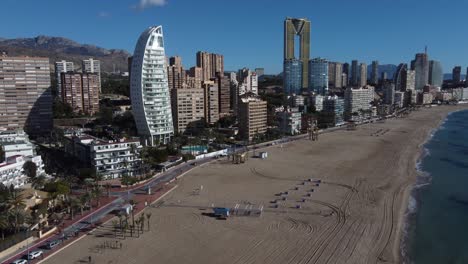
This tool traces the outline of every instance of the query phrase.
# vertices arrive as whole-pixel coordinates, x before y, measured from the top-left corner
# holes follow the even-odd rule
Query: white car
[[[43,251],[41,250],[37,250],[39,251],[34,251],[29,253],[29,259],[35,259],[42,256],[43,255]]]
[[[27,260],[22,259],[18,259],[14,261],[13,260],[12,264],[27,264]]]

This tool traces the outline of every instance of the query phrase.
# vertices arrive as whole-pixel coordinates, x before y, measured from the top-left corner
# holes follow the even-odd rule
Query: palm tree
[[[144,230],[144,222],[145,218],[144,214],[141,214],[139,218],[140,227],[142,234]]]
[[[10,209],[13,213],[14,217],[14,221],[15,233],[18,233],[19,229],[19,224],[21,210],[23,210],[25,206],[25,203],[23,199],[23,195],[17,190],[13,190],[10,194],[9,200],[8,202]]]
[[[7,214],[3,214],[5,213],[1,214],[0,215],[0,227],[2,238],[3,241],[5,239],[4,235],[6,229],[7,230],[9,226],[9,223]]]
[[[47,180],[45,176],[45,175],[42,174],[36,177],[32,178],[32,187],[35,189],[40,189],[44,188],[45,183],[46,185]]]
[[[147,222],[148,230],[150,230],[150,219],[152,214],[149,212],[145,214],[147,215],[146,216]]]
[[[93,188],[92,193],[92,197],[96,198],[97,203],[97,207],[100,207],[100,196],[102,195],[102,191],[100,187],[99,186],[95,186],[95,188]]]
[[[115,238],[117,238],[117,231],[119,227],[117,220],[112,220],[112,224],[114,231]]]
[[[74,213],[76,208],[81,207],[81,201],[79,199],[75,198],[70,198],[72,199],[69,199],[68,203],[70,208],[71,218],[72,220],[74,217]]]
[[[131,214],[132,212],[132,222],[133,226],[135,226],[135,222],[134,215],[135,207],[137,203],[133,200],[130,200],[129,202],[132,207]]]

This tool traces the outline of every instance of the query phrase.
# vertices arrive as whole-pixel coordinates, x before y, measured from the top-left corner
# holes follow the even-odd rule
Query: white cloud
[[[153,6],[163,6],[167,4],[167,1],[165,0],[140,0],[140,2],[138,6],[138,8],[143,9]]]
[[[103,11],[102,11],[98,13],[98,17],[105,18],[110,17],[110,13]]]

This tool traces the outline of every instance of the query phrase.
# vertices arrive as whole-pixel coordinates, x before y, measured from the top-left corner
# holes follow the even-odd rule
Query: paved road
[[[180,175],[190,170],[195,167],[200,166],[215,159],[212,158],[204,158],[183,163],[172,168],[151,180],[140,186],[126,190],[110,192],[111,196],[117,197],[117,199],[106,205],[100,208],[96,211],[84,217],[79,221],[63,230],[60,234],[55,235],[44,241],[40,241],[30,246],[28,251],[43,250],[47,255],[48,251],[45,246],[48,241],[61,240],[74,235],[75,232],[79,232],[90,228],[95,223],[99,221],[109,213],[122,207],[134,194],[147,192],[148,188],[152,188],[158,184],[168,182]],[[303,139],[308,137],[307,133],[301,135],[286,137],[276,140],[258,144],[253,147],[249,147],[249,150],[255,149],[256,150],[279,144],[283,144],[292,141]],[[19,258],[26,258],[28,250],[24,249],[16,252],[12,257],[1,259],[2,263],[10,263]],[[346,125],[341,127],[336,127],[318,131],[321,133],[319,134],[332,132],[337,130],[346,129]],[[238,147],[234,148],[228,149],[228,153],[243,152],[247,148],[243,147]]]

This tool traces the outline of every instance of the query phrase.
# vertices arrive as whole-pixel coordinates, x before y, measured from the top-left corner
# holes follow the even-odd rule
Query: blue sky
[[[224,54],[226,70],[235,70],[242,67],[264,67],[267,73],[279,73],[282,69],[283,43],[283,21],[285,17],[304,17],[311,20],[311,57],[324,57],[330,60],[346,62],[356,59],[369,63],[373,60],[379,60],[381,64],[408,62],[428,44],[430,58],[440,60],[444,67],[444,72],[450,72],[454,65],[468,66],[468,39],[466,20],[468,12],[468,1],[463,0],[261,0],[72,0],[2,0],[2,25],[0,29],[0,38],[30,37],[40,35],[62,36],[84,43],[93,44],[107,48],[120,48],[132,52],[139,34],[149,25],[164,25],[167,56],[180,55],[186,68],[195,65],[195,51],[202,50]]]

